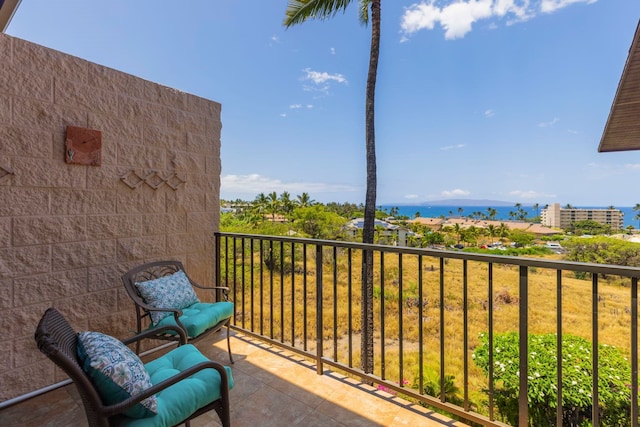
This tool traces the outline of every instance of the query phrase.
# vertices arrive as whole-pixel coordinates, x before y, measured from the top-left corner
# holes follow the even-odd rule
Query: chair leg
[[[231,364],[235,364],[234,363],[232,355],[230,343],[230,325],[228,322],[226,326],[227,332],[227,336],[228,352]]]

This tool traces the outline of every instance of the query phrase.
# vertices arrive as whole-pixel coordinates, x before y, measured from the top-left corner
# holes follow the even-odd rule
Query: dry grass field
[[[419,374],[419,356],[421,351],[425,378],[437,383],[442,363],[447,376],[452,375],[456,386],[461,390],[464,372],[465,263],[460,260],[432,258],[409,255],[386,254],[382,263],[377,252],[375,264],[374,316],[375,320],[375,374],[386,379],[411,386]],[[255,331],[271,337],[302,348],[305,339],[308,350],[314,351],[316,336],[316,273],[312,257],[308,254],[306,277],[301,274],[303,258],[297,251],[291,264],[290,247],[285,247],[285,259],[278,258],[273,270],[263,269],[260,279],[260,253],[254,252],[254,280],[247,269],[242,273],[240,264],[235,277],[236,324]],[[489,294],[489,264],[469,261],[466,266],[467,359],[469,368],[468,384],[471,400],[481,413],[487,396],[482,392],[487,386],[487,379],[471,360],[471,353],[479,343],[478,334],[488,332],[490,316],[495,334],[519,330],[519,267],[502,264],[491,264],[493,293]],[[625,355],[630,351],[630,312],[631,302],[629,284],[618,278],[600,279],[598,295],[593,296],[591,279],[576,279],[571,271],[562,274],[562,333],[592,339],[593,298],[597,299],[599,342],[620,348]],[[345,249],[329,250],[324,254],[322,303],[323,317],[323,355],[345,364],[349,363],[349,345],[353,351],[351,364],[359,367],[360,296],[360,255],[354,251],[350,262]],[[528,318],[530,334],[557,333],[557,270],[529,268]],[[444,359],[440,353],[441,343],[444,349]],[[494,309],[489,311],[490,299]]]

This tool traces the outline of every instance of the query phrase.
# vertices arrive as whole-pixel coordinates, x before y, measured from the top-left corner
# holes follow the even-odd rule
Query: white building
[[[624,225],[624,213],[618,209],[598,209],[576,208],[562,208],[559,203],[555,203],[548,206],[548,208],[542,210],[541,215],[541,221],[543,225],[554,228],[559,228],[564,229],[569,227],[571,223],[586,220],[591,220],[601,224],[610,225],[613,230],[622,229]]]

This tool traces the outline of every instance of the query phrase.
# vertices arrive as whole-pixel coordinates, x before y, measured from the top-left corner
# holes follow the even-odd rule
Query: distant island
[[[418,203],[409,204],[405,203],[402,205],[423,206],[458,206],[462,207],[469,206],[481,206],[500,207],[513,206],[516,204],[512,202],[482,199],[481,200],[473,199],[446,199],[444,200],[435,200]]]

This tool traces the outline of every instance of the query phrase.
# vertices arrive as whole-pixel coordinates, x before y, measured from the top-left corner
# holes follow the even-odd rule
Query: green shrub
[[[570,335],[563,335],[562,372],[562,406],[563,425],[577,426],[590,425],[592,398],[592,344],[583,338]],[[529,334],[529,365],[528,382],[529,426],[555,425],[557,400],[556,334],[539,335]],[[615,347],[602,344],[599,347],[599,382],[598,386],[600,419],[601,426],[629,426],[631,376],[629,363]],[[514,426],[518,425],[519,353],[518,334],[514,332],[494,336],[494,378],[495,400],[498,410],[505,421]],[[480,334],[481,345],[471,354],[475,363],[488,376],[488,335]]]

